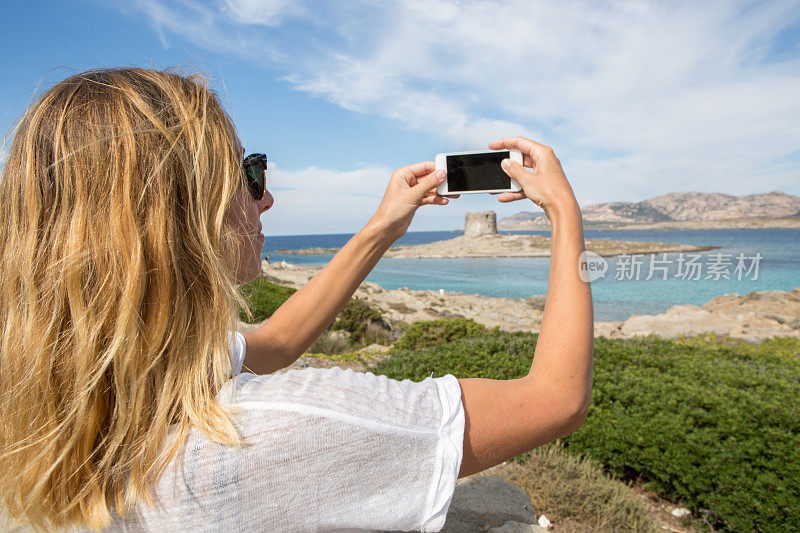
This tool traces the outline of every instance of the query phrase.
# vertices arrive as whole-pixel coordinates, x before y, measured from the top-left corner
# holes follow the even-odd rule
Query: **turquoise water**
[[[667,268],[665,281],[661,271],[656,270],[649,281],[650,255],[637,256],[641,262],[639,279],[621,270],[627,263],[619,258],[607,258],[609,267],[605,277],[592,282],[592,288],[596,320],[623,320],[634,314],[657,314],[676,304],[702,304],[714,297],[722,294],[769,290],[788,290],[800,286],[800,229],[745,229],[741,230],[664,230],[630,231],[585,230],[586,239],[602,239],[664,242],[716,246],[721,248],[699,253],[696,263],[701,267],[700,279],[684,279],[678,276],[678,254],[657,254],[656,260],[663,260]],[[463,293],[512,298],[546,294],[549,258],[459,258],[437,259],[383,258],[366,279],[389,289],[401,288],[459,291]],[[284,259],[289,263],[318,265],[327,263],[333,255],[283,256],[273,252],[278,249],[298,249],[312,247],[340,247],[351,235],[267,236],[263,255],[269,254],[272,262]],[[420,244],[455,237],[456,232],[414,232],[402,237],[399,244]],[[736,274],[737,255],[744,254],[745,267],[750,267],[759,253],[757,280],[754,272]],[[723,254],[720,272],[727,272],[730,279],[719,278],[708,269],[717,254]],[[550,235],[547,231],[503,233]]]

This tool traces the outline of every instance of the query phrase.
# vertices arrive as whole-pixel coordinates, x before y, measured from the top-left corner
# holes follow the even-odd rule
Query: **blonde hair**
[[[152,501],[148,487],[157,480],[192,426],[217,443],[239,444],[239,437],[227,410],[214,399],[229,374],[228,332],[236,328],[237,304],[243,304],[235,282],[237,243],[226,221],[226,212],[242,186],[241,153],[232,123],[203,78],[135,68],[94,70],[72,76],[49,89],[21,116],[0,181],[0,388],[0,502],[14,519],[40,527],[87,526],[96,529],[109,525],[113,512],[123,514],[141,500]]]

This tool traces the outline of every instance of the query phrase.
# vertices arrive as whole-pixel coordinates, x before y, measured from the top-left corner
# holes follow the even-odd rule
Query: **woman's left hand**
[[[418,207],[431,204],[444,205],[448,204],[448,198],[457,198],[457,195],[445,197],[438,194],[435,189],[445,179],[446,171],[442,169],[436,171],[434,161],[427,161],[400,168],[392,174],[384,196],[371,222],[377,224],[393,241],[404,235],[408,228]]]

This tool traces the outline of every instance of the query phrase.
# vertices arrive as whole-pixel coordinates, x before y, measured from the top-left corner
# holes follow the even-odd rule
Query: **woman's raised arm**
[[[294,362],[333,321],[348,300],[392,243],[405,233],[418,207],[429,204],[444,205],[449,201],[434,190],[444,178],[444,172],[434,173],[434,163],[429,161],[400,168],[393,173],[378,210],[365,227],[350,240],[315,277],[294,294],[260,327],[244,334],[247,348],[244,366],[256,374],[268,373],[284,368]]]
[[[524,138],[512,138],[493,142],[488,146],[493,149],[518,148],[524,153],[524,165],[534,170],[530,173],[521,165],[507,160],[506,172],[522,186],[523,191],[516,193],[504,193],[497,198],[503,203],[527,197],[543,208],[551,223],[551,255],[548,288],[544,315],[531,369],[525,377],[513,380],[461,379],[462,399],[465,411],[464,451],[459,477],[479,472],[578,429],[584,421],[590,401],[592,381],[593,337],[593,318],[590,285],[579,278],[579,255],[585,250],[580,210],[559,162],[552,149]]]

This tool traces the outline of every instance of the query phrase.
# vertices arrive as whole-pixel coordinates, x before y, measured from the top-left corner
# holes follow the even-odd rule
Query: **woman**
[[[259,215],[273,205],[256,162],[243,170],[243,150],[230,120],[201,79],[142,69],[113,69],[85,72],[56,84],[27,109],[16,131],[0,184],[0,318],[4,326],[0,346],[0,491],[3,505],[15,519],[52,528],[73,525],[95,529],[167,531],[178,530],[315,531],[380,529],[438,531],[443,525],[457,477],[476,473],[577,429],[585,419],[592,381],[592,307],[588,284],[579,280],[577,263],[584,246],[579,208],[551,149],[521,137],[494,141],[488,147],[522,149],[526,168],[513,162],[503,168],[523,186],[523,192],[500,194],[502,203],[528,198],[544,209],[552,224],[553,244],[546,310],[531,372],[515,380],[430,378],[418,383],[336,369],[271,373],[292,364],[330,323],[389,246],[406,231],[418,206],[449,202],[434,191],[443,176],[427,161],[394,171],[375,215],[306,286],[297,292],[261,327],[245,334],[235,333],[239,285],[255,278],[261,271]]]

